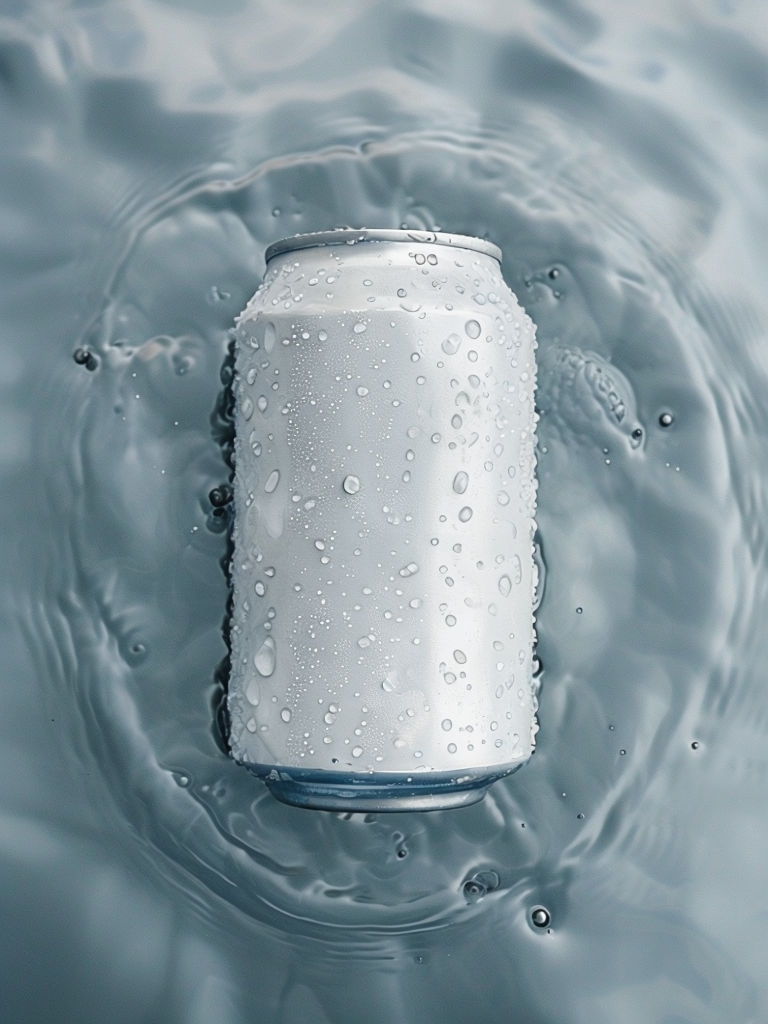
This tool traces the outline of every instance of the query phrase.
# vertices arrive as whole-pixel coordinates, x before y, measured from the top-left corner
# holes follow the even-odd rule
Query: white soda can
[[[491,783],[520,767],[531,756],[537,727],[535,688],[532,674],[535,501],[535,328],[500,275],[500,249],[485,240],[443,233],[345,229],[288,238],[268,247],[266,278],[237,321],[233,590],[229,703],[231,755],[261,777],[279,800],[307,807],[354,811],[449,808],[478,801]]]

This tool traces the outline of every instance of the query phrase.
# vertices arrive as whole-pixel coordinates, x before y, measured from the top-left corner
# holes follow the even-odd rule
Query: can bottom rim
[[[441,810],[469,806],[482,800],[491,784],[517,771],[526,761],[522,760],[512,765],[495,766],[491,772],[474,769],[453,772],[425,773],[421,776],[402,773],[384,773],[368,775],[320,770],[299,770],[286,767],[245,764],[249,769],[264,780],[272,795],[281,802],[302,808],[356,813]]]

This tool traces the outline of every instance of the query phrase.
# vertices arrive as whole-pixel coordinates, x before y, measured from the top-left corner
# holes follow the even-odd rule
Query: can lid
[[[502,255],[501,249],[490,241],[466,235],[405,229],[368,229],[339,228],[326,231],[299,234],[279,240],[269,245],[265,254],[266,263],[278,255],[301,249],[334,245],[352,245],[365,242],[406,242],[449,246],[457,248],[473,250],[489,256],[501,263]]]

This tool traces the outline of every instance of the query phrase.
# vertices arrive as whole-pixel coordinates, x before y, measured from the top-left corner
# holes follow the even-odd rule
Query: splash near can
[[[537,727],[535,687],[532,673],[535,503],[535,328],[500,275],[501,250],[487,241],[465,236],[414,231],[345,229],[287,238],[268,247],[265,279],[237,321],[235,507],[229,706],[231,755],[260,776],[279,800],[306,807],[354,811],[450,808],[478,801],[492,782],[518,769],[531,756]]]

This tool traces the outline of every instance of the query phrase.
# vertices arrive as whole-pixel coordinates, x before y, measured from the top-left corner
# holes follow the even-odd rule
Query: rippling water
[[[768,31],[758,2],[629,3],[369,2],[254,4],[131,0],[125,3],[5,3],[0,19],[3,430],[5,711],[2,721],[3,1018],[9,1021],[348,1022],[760,1022],[768,1017],[765,961],[768,745],[766,598],[768,308],[763,281],[768,233],[765,194]],[[473,808],[432,814],[344,815],[283,807],[225,754],[217,721],[225,658],[227,526],[207,497],[229,474],[222,455],[229,328],[260,279],[265,245],[279,236],[341,224],[442,229],[490,237],[503,248],[505,277],[537,324],[540,348],[539,527],[544,587],[538,615],[541,731],[534,760]]]

